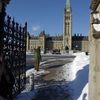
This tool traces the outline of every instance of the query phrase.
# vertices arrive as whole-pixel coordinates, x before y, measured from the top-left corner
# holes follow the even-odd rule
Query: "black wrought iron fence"
[[[3,58],[4,63],[6,63],[6,64],[11,70],[14,76],[15,80],[15,82],[12,90],[12,94],[14,95],[20,93],[21,89],[23,89],[25,87],[26,77],[26,67],[25,69],[26,65],[26,40],[27,28],[27,24],[26,22],[24,27],[23,27],[13,20],[11,20],[11,17],[7,16],[5,18],[3,30],[5,31],[2,34],[2,42],[1,46],[2,45],[0,49],[2,49],[2,53],[4,57]]]

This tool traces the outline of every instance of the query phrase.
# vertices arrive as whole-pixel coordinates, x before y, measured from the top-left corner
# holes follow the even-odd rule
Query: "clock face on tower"
[[[67,9],[68,13],[70,10],[71,9]]]

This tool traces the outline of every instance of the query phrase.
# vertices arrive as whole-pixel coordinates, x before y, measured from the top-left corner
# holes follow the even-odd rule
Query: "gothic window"
[[[68,36],[69,34],[69,22],[68,24]]]
[[[66,24],[65,22],[65,35],[69,35],[70,29],[69,30],[70,26],[69,28],[70,24],[68,21]]]
[[[65,17],[66,20],[70,20],[70,17],[68,16]]]
[[[68,44],[68,37],[66,40]]]

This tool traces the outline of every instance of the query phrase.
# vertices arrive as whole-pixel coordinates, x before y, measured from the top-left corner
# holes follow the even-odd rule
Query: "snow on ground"
[[[36,71],[33,67],[31,70],[30,68],[27,72],[26,70],[26,77],[30,76],[30,75],[34,74],[34,76],[38,76],[46,74],[50,73],[49,72],[42,69],[41,69],[38,71]]]
[[[69,83],[69,86],[70,92],[72,96],[72,100],[88,100],[88,80],[89,64],[89,56],[85,55],[85,53],[83,52],[81,53],[75,53],[74,55],[76,56],[74,60],[68,68],[69,69],[65,69],[69,71],[68,76],[66,76],[67,81],[69,81],[68,85]],[[26,84],[26,89],[13,100],[32,100],[33,95],[34,97],[35,92],[33,91],[34,90],[30,91],[32,89],[28,88],[31,86],[28,86],[31,84],[28,84],[27,86]],[[29,77],[34,74],[36,76],[37,76],[49,73],[50,72],[47,72],[41,69],[38,73],[36,70],[32,69],[28,70],[26,73],[26,77]],[[67,64],[63,66],[68,66]],[[69,75],[69,79],[68,77]]]
[[[88,100],[88,83],[87,83],[82,91],[82,92],[79,98],[77,99],[80,100]]]
[[[47,71],[40,69],[40,71],[37,71],[33,68],[32,68],[26,71],[26,77],[28,80],[29,82],[26,83],[26,87],[25,90],[24,90],[15,98],[13,99],[16,100],[32,100],[32,99],[36,93],[36,89],[34,92],[33,87],[33,83],[34,77],[38,77],[38,76],[47,74],[50,72],[48,71]],[[30,79],[28,79],[28,78],[29,78]],[[32,78],[33,78],[33,79],[32,80]]]
[[[24,91],[15,98],[13,99],[16,100],[32,100],[32,99],[35,94],[35,92],[33,91]]]
[[[77,53],[73,55],[76,55],[76,57],[73,62],[70,69],[70,77],[69,75],[70,79],[69,86],[72,97],[72,100],[88,100],[88,79],[89,65],[89,56],[85,55],[85,53],[83,52],[81,53]]]
[[[83,52],[81,53],[74,53],[74,54],[76,57],[73,62],[71,68],[72,74],[71,75],[71,79],[74,80],[77,76],[77,72],[80,70],[84,69],[85,66],[89,64],[89,56],[85,55],[85,53]]]

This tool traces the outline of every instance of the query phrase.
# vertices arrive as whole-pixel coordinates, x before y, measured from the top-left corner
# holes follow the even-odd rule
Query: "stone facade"
[[[72,11],[70,3],[70,0],[67,0],[66,3],[64,15],[64,28],[63,41],[63,50],[67,49],[65,48],[67,47],[70,51],[72,48]]]
[[[91,9],[90,25],[90,33],[89,37],[90,53],[90,62],[89,77],[89,100],[100,100],[100,31],[97,31],[100,30],[100,0],[93,0],[91,2],[91,7],[90,5]],[[99,26],[98,29],[99,30],[96,30],[94,25],[98,25]],[[99,16],[97,18],[93,17],[94,15],[92,14],[95,14],[96,17],[97,12]]]
[[[41,51],[51,51],[56,49],[60,49],[58,50],[63,51],[63,36],[46,36],[45,31],[42,32],[38,35],[40,36],[29,36],[28,34],[27,41],[28,39],[27,46],[27,51],[32,51],[33,53],[34,49],[36,49],[38,47],[42,48],[41,49]],[[71,43],[72,47],[72,50],[75,50],[87,52],[89,51],[89,48],[88,43],[89,45],[88,37],[86,36],[82,36],[76,35],[71,37],[72,39],[72,45]]]
[[[66,3],[64,11],[64,30],[63,35],[59,36],[46,36],[46,35],[45,31],[42,32],[38,35],[40,36],[31,36],[30,39],[28,34],[27,37],[28,35],[27,40],[27,51],[32,51],[39,46],[40,46],[41,50],[44,51],[50,51],[55,49],[59,49],[61,51],[65,51],[65,49],[72,50],[86,51],[84,52],[88,51],[88,37],[80,35],[74,36],[72,36],[72,11],[71,7],[70,0],[66,0]]]
[[[47,37],[46,40],[46,49],[50,51],[56,49],[63,50],[63,36],[54,36],[50,37]]]
[[[27,46],[27,51],[29,51],[33,52],[34,50],[35,49],[39,47],[42,49],[40,50],[44,52],[45,51],[50,51],[54,49],[64,50],[63,49],[63,37],[61,36],[51,36],[53,37],[49,36],[49,37],[45,35],[45,32],[44,31],[40,33],[39,36],[29,36],[28,34],[27,41],[28,39]]]
[[[73,35],[75,36],[72,36],[72,50],[80,50],[78,51],[88,52],[89,50],[89,45],[88,36],[77,35]]]
[[[40,33],[39,36],[32,36],[28,35],[27,38],[28,42],[27,40],[27,51],[29,51],[33,52],[34,50],[35,49],[39,47],[40,47],[43,52],[45,49],[45,32],[44,31]]]

